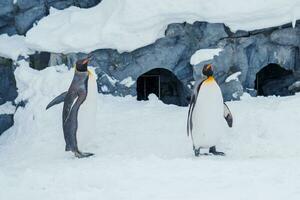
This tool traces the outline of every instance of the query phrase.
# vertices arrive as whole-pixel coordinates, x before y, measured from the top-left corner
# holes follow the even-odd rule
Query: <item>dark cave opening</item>
[[[187,106],[189,102],[188,103],[188,98],[189,94],[180,80],[170,71],[166,69],[160,68],[156,68],[141,75],[137,80],[137,100],[141,101],[142,100],[149,100],[148,97],[150,94],[154,94],[162,101],[167,104],[173,104],[181,106]]]
[[[42,70],[46,68],[46,66],[47,68],[49,63],[50,57],[51,56],[49,52],[36,52],[36,53],[29,56],[29,61],[30,61],[29,63],[31,68],[38,70]]]
[[[283,96],[292,95],[292,94],[288,89],[288,88],[294,81],[294,79],[293,72],[284,68],[279,65],[274,63],[271,63],[261,69],[256,75],[254,90],[255,88],[257,91],[257,96],[272,96],[270,95]]]

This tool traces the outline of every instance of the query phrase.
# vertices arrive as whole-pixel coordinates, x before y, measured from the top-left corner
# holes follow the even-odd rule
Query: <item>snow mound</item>
[[[213,59],[214,56],[218,56],[219,54],[223,49],[218,48],[216,49],[201,49],[195,52],[192,56],[190,60],[190,62],[193,66],[194,65],[201,63],[201,62]]]
[[[96,49],[107,48],[113,48],[117,49],[121,52],[126,51],[131,51],[138,48],[152,43],[157,39],[164,36],[164,32],[168,24],[173,23],[201,21],[224,23],[234,30],[242,29],[245,30],[251,30],[279,25],[291,22],[294,24],[296,19],[300,19],[300,0],[254,0],[249,3],[248,1],[230,0],[184,0],[154,0],[150,1],[146,0],[139,1],[133,0],[104,0],[94,8],[84,9],[73,7],[63,10],[50,9],[50,15],[39,21],[37,26],[33,27],[27,34],[26,40],[33,49],[60,53],[77,52],[89,52]]]

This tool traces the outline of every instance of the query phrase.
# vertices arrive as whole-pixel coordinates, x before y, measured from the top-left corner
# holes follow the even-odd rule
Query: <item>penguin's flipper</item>
[[[70,92],[66,97],[64,102],[63,113],[63,128],[64,136],[66,144],[66,150],[74,152],[74,153],[78,151],[77,139],[76,135],[78,126],[78,112],[81,105],[85,100],[86,99],[87,91],[83,89],[82,91],[74,92]]]
[[[190,133],[192,128],[192,122],[191,118],[192,120],[191,114],[192,116],[192,111],[194,107],[195,103],[195,96],[196,95],[192,94],[191,99],[189,106],[189,108],[187,120],[187,135],[188,137]]]
[[[193,92],[191,96],[191,100],[190,102],[188,114],[187,121],[187,135],[188,137],[190,133],[192,133],[193,124],[192,119],[193,112],[196,102],[199,90],[203,82],[204,81],[199,81],[201,82],[196,82],[194,88]]]
[[[55,105],[63,102],[68,92],[66,92],[68,91],[64,92],[55,98],[47,105],[46,110]]]
[[[227,105],[224,103],[224,117],[229,127],[231,128],[233,124],[233,117]]]

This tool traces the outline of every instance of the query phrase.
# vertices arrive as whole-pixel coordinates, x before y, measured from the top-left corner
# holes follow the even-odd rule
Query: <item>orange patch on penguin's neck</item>
[[[87,72],[88,70],[88,75],[91,76],[93,76],[93,72],[88,69]]]
[[[214,77],[213,76],[209,76],[205,81],[207,83],[211,83],[215,81]]]

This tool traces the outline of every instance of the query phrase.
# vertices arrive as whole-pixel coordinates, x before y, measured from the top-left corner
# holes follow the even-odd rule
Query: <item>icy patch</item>
[[[241,74],[241,72],[237,72],[230,75],[230,76],[226,78],[225,82],[227,83],[233,80],[238,81],[240,80],[238,78]]]
[[[119,83],[123,85],[124,85],[129,88],[130,87],[136,82],[131,78],[133,77],[128,77],[124,79]]]
[[[33,53],[31,50],[29,50],[25,41],[25,37],[23,36],[18,35],[8,36],[7,34],[3,34],[1,35],[0,36],[0,56],[7,58],[9,58],[15,60],[21,55],[22,56],[27,57],[28,54]]]
[[[198,64],[204,61],[210,60],[214,58],[214,56],[218,56],[219,54],[223,49],[218,48],[216,49],[201,49],[195,52],[192,56],[190,60],[190,62],[193,66],[194,65]]]
[[[12,102],[6,102],[5,104],[1,105],[0,106],[0,114],[13,114],[15,112],[16,108],[13,104],[12,106]]]

